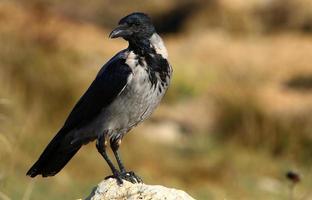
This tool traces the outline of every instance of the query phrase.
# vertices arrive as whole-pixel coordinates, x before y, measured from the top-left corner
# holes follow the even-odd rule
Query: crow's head
[[[155,29],[150,18],[150,17],[143,13],[133,13],[129,15],[128,15],[120,20],[119,23],[118,27],[116,28],[110,33],[109,37],[112,38],[116,38],[121,37],[125,39],[126,40],[141,40],[150,38],[155,32]]]

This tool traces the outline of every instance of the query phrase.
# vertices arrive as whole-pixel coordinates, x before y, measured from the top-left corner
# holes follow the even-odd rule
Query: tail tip
[[[26,174],[26,176],[31,176],[29,177],[33,178],[39,174],[37,169],[35,168],[31,168]]]

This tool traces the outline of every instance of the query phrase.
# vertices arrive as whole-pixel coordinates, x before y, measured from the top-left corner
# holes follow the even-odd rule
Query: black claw
[[[104,178],[106,179],[113,178],[117,180],[118,185],[119,185],[123,184],[123,180],[129,181],[130,182],[134,184],[139,183],[143,183],[142,179],[138,176],[132,171],[128,172],[120,173],[120,172],[113,175],[111,175]]]
[[[143,183],[143,180],[137,175],[132,171],[126,173],[129,174],[129,175],[132,179],[136,181],[136,183]]]
[[[123,182],[122,178],[117,176],[116,178],[117,182],[118,185],[122,185],[123,183]]]
[[[123,179],[135,184],[136,183],[141,183],[143,182],[141,178],[134,173],[134,172],[131,171],[129,172],[122,173]]]

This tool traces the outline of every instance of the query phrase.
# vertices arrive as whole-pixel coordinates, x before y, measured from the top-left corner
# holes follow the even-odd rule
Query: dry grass
[[[210,25],[198,27],[191,32],[189,28],[197,25],[189,20],[185,26],[186,31],[177,35],[170,35],[165,38],[170,54],[170,59],[175,71],[173,82],[164,102],[150,121],[127,136],[121,151],[126,162],[130,169],[135,169],[149,183],[161,184],[183,188],[199,199],[285,199],[288,195],[287,183],[283,176],[285,171],[295,168],[304,175],[303,182],[299,184],[295,192],[296,197],[312,198],[308,192],[312,185],[312,175],[310,169],[312,149],[311,125],[312,101],[311,90],[298,90],[287,87],[286,82],[296,76],[312,74],[311,62],[312,36],[284,28],[278,33],[266,35],[263,27],[249,18],[246,24],[246,30],[234,35],[231,27],[237,28],[239,24],[257,9],[263,8],[256,0],[247,5],[242,1],[235,5],[228,1],[220,1],[216,4],[227,18],[233,14],[242,13],[232,23],[218,24],[222,29],[212,29]],[[45,5],[54,12],[40,12],[37,7],[30,7],[16,3],[0,3],[0,160],[0,198],[23,199],[49,199],[80,198],[87,195],[94,184],[100,181],[109,171],[92,144],[84,148],[59,175],[49,179],[38,179],[31,181],[25,177],[25,172],[60,126],[72,106],[89,84],[100,66],[116,52],[127,44],[120,40],[107,40],[108,31],[88,22],[79,20],[73,15],[69,18],[56,11],[60,5]],[[157,133],[157,123],[164,127],[165,121],[175,125],[173,129],[181,135],[172,143],[163,144],[153,143],[143,132],[148,133],[152,126]],[[146,9],[160,8],[169,9],[174,3],[164,5],[162,1],[158,4]],[[92,14],[87,6],[84,11],[75,11],[83,16]],[[202,10],[193,15],[193,19],[204,19]],[[303,16],[308,15],[308,7]],[[91,10],[96,8],[89,4]]]

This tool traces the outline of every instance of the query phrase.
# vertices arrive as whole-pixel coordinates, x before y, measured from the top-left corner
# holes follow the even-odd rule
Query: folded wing
[[[52,176],[59,172],[77,152],[84,143],[80,142],[71,143],[75,139],[71,131],[71,130],[80,128],[88,124],[100,114],[101,110],[108,106],[119,94],[127,84],[128,79],[132,72],[128,65],[126,63],[122,52],[120,52],[105,65],[98,74],[96,78],[85,93],[74,107],[64,124],[64,125],[48,145],[41,155],[38,160],[30,169],[27,173],[28,176],[34,177],[40,173],[43,177]]]

